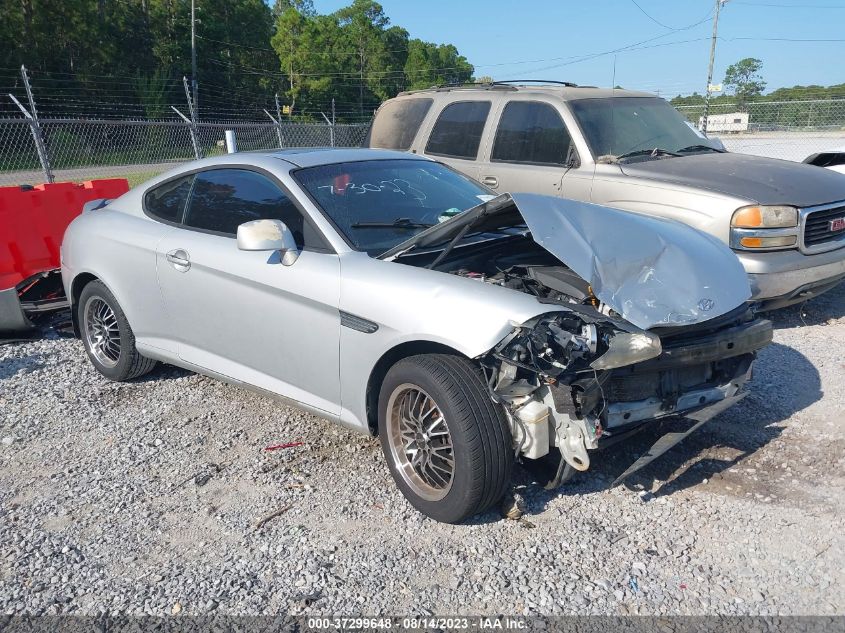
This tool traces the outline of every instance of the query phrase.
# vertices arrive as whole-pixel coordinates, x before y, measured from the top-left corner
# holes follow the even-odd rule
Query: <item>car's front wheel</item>
[[[89,358],[94,366],[101,374],[114,381],[123,381],[138,377],[147,373],[155,367],[156,361],[142,356],[135,347],[135,338],[125,314],[113,295],[103,283],[97,280],[89,282],[82,290],[77,306],[77,317],[83,342]]]
[[[444,354],[411,356],[398,362],[389,370],[381,387],[379,402],[379,436],[391,473],[404,496],[421,512],[438,521],[456,523],[487,509],[501,498],[509,485],[514,457],[510,430],[501,409],[491,400],[479,368],[468,359]]]

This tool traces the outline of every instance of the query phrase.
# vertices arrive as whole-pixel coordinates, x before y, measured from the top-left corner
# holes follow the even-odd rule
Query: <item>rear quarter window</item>
[[[168,181],[149,190],[145,193],[143,202],[144,210],[150,215],[157,219],[175,223],[181,222],[194,177],[193,173],[183,177]]]
[[[425,153],[450,157],[474,160],[477,156],[482,135],[491,106],[490,101],[473,101],[471,102],[457,102],[447,105],[440,114],[433,128],[425,149]]]
[[[380,108],[374,121],[369,136],[369,147],[385,149],[405,151],[409,149],[424,119],[433,104],[433,99],[407,99],[387,102]]]

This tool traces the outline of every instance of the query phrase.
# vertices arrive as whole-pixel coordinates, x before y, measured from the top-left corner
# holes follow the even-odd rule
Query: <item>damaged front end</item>
[[[755,354],[772,340],[771,322],[756,318],[747,303],[751,295],[747,276],[735,255],[720,241],[681,224],[591,204],[531,194],[503,194],[420,233],[380,256],[531,295],[550,310],[524,323],[515,323],[504,339],[478,359],[486,373],[491,397],[503,406],[511,425],[517,455],[539,460],[556,447],[563,458],[554,483],[560,483],[565,465],[580,471],[590,468],[590,452],[610,443],[621,441],[651,421],[677,414],[702,421],[737,401],[750,373]],[[657,449],[664,451],[673,444],[664,439]],[[675,443],[685,435],[672,436]]]
[[[563,462],[580,472],[590,468],[590,452],[624,439],[648,423],[672,415],[691,416],[717,404],[732,404],[749,378],[756,351],[771,342],[772,331],[770,322],[756,318],[744,307],[700,327],[667,328],[665,332],[645,331],[584,305],[570,304],[564,312],[551,312],[516,326],[498,345],[479,360],[485,370],[491,397],[503,406],[511,426],[516,453],[528,459],[540,459],[557,447]],[[687,435],[682,435],[661,450],[665,451]],[[559,469],[556,485],[564,468]]]

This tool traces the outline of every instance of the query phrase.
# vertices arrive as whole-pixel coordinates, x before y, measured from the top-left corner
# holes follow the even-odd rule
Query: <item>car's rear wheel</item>
[[[490,398],[479,368],[468,360],[457,356],[433,354],[414,356],[401,360],[389,370],[381,387],[379,402],[379,435],[390,470],[401,491],[414,507],[431,518],[442,522],[455,523],[488,509],[502,497],[510,481],[513,462],[513,451],[510,430],[501,410]]]
[[[136,349],[134,335],[123,311],[114,296],[101,281],[91,281],[83,289],[77,304],[77,316],[83,343],[89,358],[94,366],[101,374],[114,381],[123,381],[138,377],[147,373],[155,367],[156,361],[142,356]]]

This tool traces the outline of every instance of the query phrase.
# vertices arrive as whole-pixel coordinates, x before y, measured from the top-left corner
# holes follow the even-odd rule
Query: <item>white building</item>
[[[710,115],[707,118],[707,124],[706,128],[708,133],[725,132],[744,132],[748,130],[749,122],[749,114],[742,112],[724,114]],[[699,129],[703,129],[704,117],[699,117]]]

